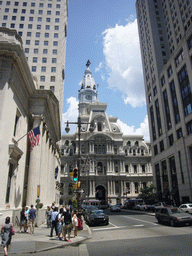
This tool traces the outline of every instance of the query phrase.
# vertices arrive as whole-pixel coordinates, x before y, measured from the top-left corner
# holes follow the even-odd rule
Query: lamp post
[[[91,123],[87,122],[82,122],[81,120],[80,113],[77,120],[77,122],[71,122],[67,121],[66,123],[66,127],[65,130],[67,134],[70,131],[69,124],[76,124],[78,128],[78,158],[77,162],[78,176],[78,181],[80,185],[78,189],[77,190],[77,196],[78,212],[81,217],[81,197],[80,199],[81,191],[80,174],[80,170],[81,170],[80,166],[81,156],[81,149],[80,145],[81,133],[81,128],[82,124],[89,124],[91,125],[89,129],[90,132],[93,132],[94,129],[93,124],[93,120]]]

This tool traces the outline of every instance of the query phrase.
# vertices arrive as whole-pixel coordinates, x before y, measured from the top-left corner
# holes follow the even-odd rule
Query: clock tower
[[[89,60],[88,60],[86,65],[87,67],[87,68],[84,73],[84,76],[81,82],[81,89],[79,91],[78,99],[80,104],[83,103],[93,103],[97,100],[98,92],[96,88],[95,82],[93,76],[92,77],[92,72],[89,68],[90,64],[91,64]]]

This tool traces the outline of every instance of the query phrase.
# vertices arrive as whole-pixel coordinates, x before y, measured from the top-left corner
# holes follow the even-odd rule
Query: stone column
[[[33,128],[38,127],[36,126],[40,125],[40,132],[41,132],[40,137],[39,146],[35,146],[31,152],[30,153],[29,172],[28,180],[27,197],[27,201],[26,199],[27,205],[35,204],[37,197],[37,186],[39,185],[41,186],[40,181],[41,173],[41,161],[42,137],[42,125],[39,124],[41,124],[41,116],[34,116],[33,119]],[[41,187],[40,188],[40,194],[41,192]]]

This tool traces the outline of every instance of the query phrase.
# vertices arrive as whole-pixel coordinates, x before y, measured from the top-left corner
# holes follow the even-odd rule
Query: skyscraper
[[[8,1],[4,0],[0,2],[0,26],[16,30],[21,37],[23,42],[23,47],[32,73],[38,89],[52,90],[59,101],[60,107],[60,115],[62,114],[63,100],[65,55],[66,45],[67,27],[68,5],[68,0],[35,0],[13,1]]]
[[[139,33],[145,85],[146,98],[149,121],[150,135],[153,153],[152,162],[154,173],[154,182],[158,193],[159,199],[168,200],[176,200],[177,203],[184,202],[188,202],[192,200],[192,107],[192,42],[192,1],[186,0],[137,0],[136,5]]]

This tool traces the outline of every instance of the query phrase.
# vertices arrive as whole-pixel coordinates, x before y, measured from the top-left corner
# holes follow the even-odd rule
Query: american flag
[[[28,137],[30,142],[31,148],[30,146],[30,151],[32,151],[34,147],[34,146],[38,146],[39,144],[40,130],[40,126],[37,127],[33,129],[28,133]]]

